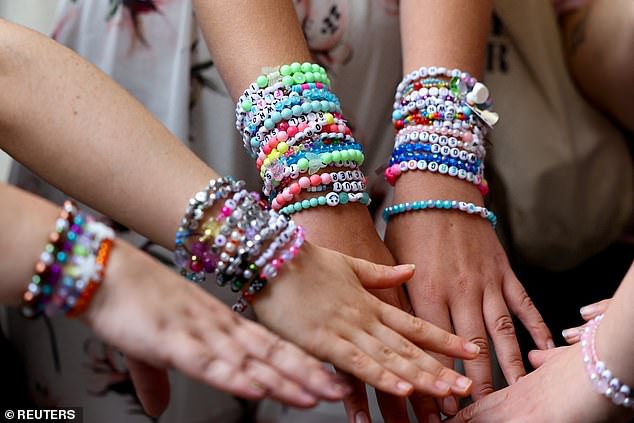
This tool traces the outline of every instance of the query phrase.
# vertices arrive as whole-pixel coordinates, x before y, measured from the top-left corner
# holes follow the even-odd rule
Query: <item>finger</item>
[[[449,311],[443,301],[431,301],[424,293],[420,293],[412,297],[412,302],[414,306],[416,314],[419,318],[447,331],[452,332],[452,327],[449,315]],[[457,400],[451,401],[448,396],[440,401],[429,396],[417,395],[415,401],[410,401],[418,420],[422,422],[440,422],[439,414],[441,409],[445,414],[454,415],[454,407],[457,412]],[[454,369],[454,362],[452,358],[446,355],[431,352],[430,355],[435,358],[444,366],[451,369]],[[472,384],[465,391],[470,391]]]
[[[380,319],[387,326],[409,339],[421,348],[432,351],[459,358],[470,359],[477,357],[479,350],[478,346],[448,332],[420,318],[411,315],[386,304],[381,304]]]
[[[601,314],[606,311],[612,299],[604,299],[604,300],[585,306],[580,309],[580,313],[584,320],[588,321]]]
[[[509,421],[509,412],[502,413],[495,409],[498,407],[503,406],[508,396],[508,390],[505,389],[491,394],[480,400],[475,402],[461,410],[456,416],[445,421],[445,423],[499,423]],[[496,414],[497,418],[492,416],[492,411],[497,411]],[[500,416],[503,416],[503,420],[500,420]]]
[[[533,350],[529,352],[528,357],[531,364],[534,368],[537,368],[544,364],[547,361],[568,347],[558,347],[558,348],[547,350]]]
[[[418,421],[422,423],[441,423],[440,414],[440,409],[438,405],[438,401],[433,397],[415,393],[410,398],[410,402]],[[445,398],[454,398],[450,396]]]
[[[562,330],[562,335],[566,341],[570,344],[574,344],[580,341],[585,325],[584,325],[576,327]]]
[[[375,390],[377,400],[383,419],[385,423],[409,423],[410,421],[408,415],[406,403],[406,399],[401,397],[394,396],[378,390]]]
[[[166,369],[160,369],[128,356],[126,356],[126,360],[128,369],[135,388],[136,393],[146,413],[153,417],[157,417],[163,413],[169,404],[170,394],[170,385]]]
[[[386,326],[380,326],[372,328],[372,334],[377,338],[379,342],[390,348],[403,359],[408,363],[416,368],[416,371],[423,372],[449,385],[451,392],[459,394],[463,396],[468,395],[472,382],[467,378],[456,372],[451,368],[445,366],[439,361],[419,348],[396,332]],[[436,395],[433,391],[428,393]],[[401,375],[401,374],[395,371],[396,374]],[[410,370],[410,375],[413,375]],[[413,385],[417,388],[416,384]]]
[[[263,387],[250,381],[240,367],[230,363],[216,356],[209,347],[199,339],[188,334],[174,334],[162,352],[166,364],[192,378],[203,382],[215,388],[229,392],[235,395],[250,399],[261,399],[267,394]],[[234,352],[243,357],[245,352],[239,349]],[[222,342],[222,338],[218,336],[217,341]]]
[[[413,276],[415,268],[414,264],[406,264],[395,266],[387,266],[376,264],[365,260],[343,255],[343,256],[362,284],[367,289],[375,289],[390,288],[398,286],[409,280]]]
[[[325,356],[326,360],[333,363],[338,367],[365,382],[381,390],[401,396],[409,395],[413,391],[413,386],[387,369],[354,344],[342,338],[334,338],[331,342]]]
[[[345,372],[339,369],[336,369],[338,374],[345,382],[351,388],[351,392],[343,399],[344,406],[349,423],[370,423],[370,413],[368,405],[366,389],[365,383]]]
[[[286,377],[298,384],[304,389],[322,398],[333,400],[342,400],[351,390],[338,378],[326,370],[320,362],[307,354],[295,345],[285,341],[256,323],[245,321],[233,333],[240,344],[253,356],[270,365]]]
[[[469,302],[464,298],[465,302],[452,305],[451,312],[453,323],[456,333],[479,346],[480,350],[478,357],[472,360],[464,362],[466,376],[470,378],[473,382],[472,393],[472,399],[477,400],[493,392],[492,375],[489,348],[485,326],[483,320],[482,307],[480,301],[476,300]]]
[[[489,334],[495,346],[497,358],[505,378],[509,384],[514,384],[518,379],[526,374],[513,322],[505,303],[501,291],[496,287],[491,287],[485,291],[484,298],[484,313],[485,323]]]
[[[305,391],[296,383],[282,376],[274,369],[268,365],[255,359],[247,359],[244,371],[252,381],[266,388],[267,394],[273,399],[295,407],[306,408],[314,407],[318,401],[317,397]]]
[[[361,332],[352,339],[357,346],[375,360],[380,365],[413,385],[415,390],[421,392],[436,396],[445,396],[449,394],[451,385],[435,375],[442,373],[443,366],[438,362],[425,354],[427,359],[422,369],[412,362],[399,355],[385,343],[373,336],[365,332]]]
[[[547,349],[554,348],[555,346],[551,333],[540,314],[520,282],[511,270],[508,270],[503,283],[503,292],[506,303],[513,314],[517,316],[529,332],[537,347],[541,349]]]

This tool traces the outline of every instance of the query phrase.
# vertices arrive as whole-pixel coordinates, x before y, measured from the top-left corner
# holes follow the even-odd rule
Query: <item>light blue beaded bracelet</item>
[[[327,205],[333,207],[354,202],[358,202],[364,205],[368,205],[370,202],[370,198],[367,192],[360,193],[334,192],[329,192],[328,194],[299,201],[284,207],[278,212],[281,214],[290,215],[304,210]]]
[[[497,224],[497,217],[493,212],[484,207],[476,205],[477,204],[453,200],[420,200],[420,201],[401,203],[390,206],[384,209],[383,214],[383,218],[387,223],[392,216],[412,211],[419,211],[427,209],[454,209],[469,214],[478,215],[489,221],[494,229]]]

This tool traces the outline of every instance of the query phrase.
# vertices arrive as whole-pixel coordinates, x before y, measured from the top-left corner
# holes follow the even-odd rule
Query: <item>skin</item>
[[[173,247],[173,237],[188,199],[217,175],[189,151],[135,100],[97,69],[66,48],[24,28],[0,21],[0,88],[5,94],[0,101],[0,147],[48,181],[74,197],[168,248]],[[415,388],[434,395],[468,394],[471,385],[456,373],[441,366],[420,349],[424,348],[466,359],[474,358],[477,347],[379,301],[363,289],[359,278],[367,279],[367,288],[396,287],[412,276],[414,267],[410,265],[388,268],[353,259],[308,243],[298,258],[282,272],[255,307],[267,326],[276,328],[320,358],[328,360],[370,383],[397,395],[407,395]],[[131,366],[136,382],[145,388],[140,391],[144,405],[155,414],[165,409],[166,373],[150,362]],[[4,263],[5,268],[23,284],[32,268],[13,269],[14,263]],[[280,303],[297,310],[291,326],[286,315],[279,315]],[[331,323],[307,340],[306,335],[325,321]],[[100,332],[112,340],[117,331],[103,326]],[[259,376],[265,386],[274,385],[272,377]],[[218,215],[219,203],[208,211],[211,216]],[[96,319],[94,326],[107,325],[108,319]],[[330,319],[333,309],[345,317]],[[363,319],[346,319],[361,313]],[[340,296],[331,295],[341,285]],[[436,386],[439,379],[445,381],[444,385]],[[302,292],[303,285],[313,290]],[[351,352],[357,359],[349,361]]]
[[[505,253],[491,225],[484,220],[454,212],[427,211],[398,215],[387,224],[386,243],[398,262],[416,263],[419,270],[407,286],[411,302],[416,315],[467,338],[481,347],[478,359],[465,364],[466,373],[474,382],[472,397],[478,399],[493,392],[492,373],[489,352],[493,344],[506,381],[512,385],[525,373],[510,312],[517,315],[530,332],[539,348],[555,347],[550,332],[511,269]],[[422,66],[442,66],[461,69],[479,78],[482,72],[484,51],[492,7],[492,1],[467,2],[448,0],[440,4],[430,1],[402,0],[400,4],[401,36],[403,47],[403,70],[405,74]],[[396,182],[393,203],[409,202],[424,199],[454,199],[484,205],[483,197],[474,185],[457,179],[427,172],[405,172]],[[428,398],[415,398],[414,409],[420,421],[440,422],[436,402]],[[445,414],[455,414],[459,408],[454,398],[448,398],[440,405]],[[452,360],[446,357],[438,358],[448,366],[453,366]],[[445,22],[454,22],[449,32]]]
[[[570,423],[582,421],[590,423],[625,422],[630,421],[634,414],[623,407],[616,406],[608,399],[596,393],[593,389],[586,373],[581,356],[581,345],[577,343],[571,346],[545,351],[532,351],[529,358],[537,370],[522,378],[515,384],[492,394],[464,409],[453,419],[448,420],[452,423],[486,423],[509,422],[513,423],[551,421]],[[630,323],[634,317],[634,310],[631,306],[631,300],[634,295],[634,266],[632,266],[612,300],[608,303],[603,302],[596,305],[595,310],[607,305],[605,315],[596,333],[596,348],[598,356],[621,382],[631,387],[634,383],[634,363],[630,358],[634,353],[634,345],[632,341]]]
[[[634,58],[631,53],[634,47],[634,2],[630,0],[589,0],[579,9],[565,15],[561,19],[561,24],[564,52],[573,78],[581,91],[591,103],[609,115],[617,122],[630,132],[634,131],[634,119],[630,111],[634,105],[634,86],[631,82],[631,70],[634,66]],[[611,48],[604,48],[607,44]]]
[[[296,407],[312,407],[321,399],[337,400],[345,396],[347,388],[326,371],[319,362],[301,350],[258,325],[238,316],[222,303],[192,283],[184,283],[178,275],[124,241],[117,240],[112,252],[103,282],[86,311],[78,317],[105,340],[125,353],[133,369],[137,371],[145,367],[163,370],[153,373],[154,378],[141,381],[141,391],[153,389],[153,395],[168,400],[170,391],[161,388],[165,369],[173,368],[209,385],[248,398],[261,398],[269,396]],[[5,260],[0,264],[3,280],[0,290],[0,302],[5,305],[18,305],[33,271],[33,258],[40,254],[43,244],[59,213],[58,207],[40,198],[5,184],[0,184],[0,197],[4,200],[0,212],[0,225],[5,236],[0,241],[0,251],[13,260]],[[158,387],[150,388],[150,382],[160,382]]]

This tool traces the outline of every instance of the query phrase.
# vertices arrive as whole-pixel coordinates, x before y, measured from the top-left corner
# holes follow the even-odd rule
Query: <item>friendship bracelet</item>
[[[628,385],[621,383],[619,379],[614,376],[603,361],[599,360],[596,350],[596,332],[599,325],[604,316],[602,313],[587,323],[581,338],[582,356],[585,369],[595,391],[609,399],[616,405],[625,407],[634,410],[634,396],[632,390]]]
[[[497,224],[497,218],[495,214],[484,207],[471,203],[453,200],[420,200],[420,201],[401,203],[390,206],[384,209],[383,214],[383,218],[387,223],[393,216],[413,211],[420,211],[428,209],[451,210],[455,210],[472,215],[478,215],[490,222],[494,229]]]
[[[299,201],[284,207],[280,211],[281,214],[290,215],[305,210],[322,206],[326,206],[335,207],[339,205],[343,205],[348,203],[357,202],[364,205],[369,205],[371,200],[367,192],[360,193],[330,192],[328,194]]]
[[[51,316],[64,311],[68,317],[76,316],[85,310],[96,290],[102,282],[115,235],[113,230],[104,224],[96,221],[91,216],[84,216],[72,202],[66,200],[56,224],[56,230],[49,235],[48,242],[35,267],[35,272],[22,299],[21,313],[24,317],[33,318],[43,313]]]

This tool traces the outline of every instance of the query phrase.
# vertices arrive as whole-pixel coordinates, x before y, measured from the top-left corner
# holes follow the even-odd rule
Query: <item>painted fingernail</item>
[[[478,354],[480,351],[480,347],[476,344],[469,342],[468,342],[464,344],[464,348],[466,352],[474,354]]]
[[[355,414],[355,418],[354,419],[355,423],[370,423],[369,417],[368,416],[364,411],[360,411]]]
[[[596,307],[593,303],[592,305],[588,305],[580,308],[580,314],[584,317],[590,316],[596,312]]]
[[[450,387],[450,385],[444,381],[439,379],[440,380],[436,380],[434,384],[438,390],[442,392],[446,392],[449,391]]]
[[[410,392],[413,388],[413,387],[410,383],[402,381],[401,381],[397,383],[397,389],[400,391],[405,393]]]
[[[548,339],[546,343],[547,347],[547,349],[554,349],[556,346],[553,340],[552,339]]]
[[[458,410],[458,405],[456,399],[452,396],[451,396],[444,398],[442,401],[442,408],[444,413],[452,416],[456,414]]]
[[[456,387],[457,387],[462,390],[465,390],[471,386],[472,382],[469,378],[461,376],[457,379],[455,383]]]

